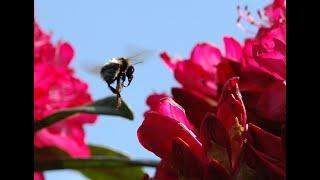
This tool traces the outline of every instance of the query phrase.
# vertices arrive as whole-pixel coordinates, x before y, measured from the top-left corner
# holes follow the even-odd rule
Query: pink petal
[[[88,147],[85,143],[84,141],[84,137],[85,133],[82,127],[83,126],[65,126],[65,125],[58,128],[47,128],[40,131],[35,134],[35,146],[39,148],[46,147],[52,147],[50,146],[56,147],[66,152],[72,157],[89,157],[90,155],[90,151]]]
[[[41,172],[34,172],[34,180],[44,180],[45,179],[43,173]]]
[[[154,153],[161,158],[167,160],[172,148],[172,139],[176,137],[180,138],[189,145],[192,150],[199,156],[199,159],[205,159],[205,156],[201,148],[201,144],[196,138],[195,134],[190,130],[182,123],[176,120],[166,116],[160,114],[152,111],[145,114],[145,118],[141,126],[139,127],[137,132],[139,141],[145,148]]]
[[[239,164],[240,156],[242,152],[244,137],[244,133],[246,126],[246,112],[238,86],[239,77],[233,77],[226,82],[223,88],[221,96],[218,104],[217,111],[217,117],[218,119],[224,127],[226,131],[229,135],[230,147],[227,147],[230,162],[232,171],[237,169],[237,167]]]
[[[264,91],[268,86],[276,80],[271,74],[267,73],[259,68],[255,68],[251,67],[253,68],[243,68],[242,70],[239,74],[241,78],[240,77],[239,83],[239,87],[241,91],[241,92],[260,93]],[[248,103],[245,100],[246,104]]]
[[[285,55],[280,52],[274,51],[271,52],[269,52],[261,53],[259,56],[259,58],[264,59],[281,60],[282,60],[282,61],[285,65]],[[281,67],[283,67],[282,65]]]
[[[276,51],[280,53],[286,57],[286,42],[283,41],[279,39],[274,38],[273,40],[274,42],[275,47],[274,45],[275,52]]]
[[[216,110],[216,106],[217,102],[216,102],[210,98],[206,97],[198,97],[191,93],[186,90],[178,88],[172,88],[172,93],[174,97],[174,100],[179,104],[186,110],[186,114],[188,118],[188,119],[195,127],[198,131],[200,129],[200,125],[204,117],[207,112],[215,112]],[[211,104],[209,100],[211,100]]]
[[[205,71],[200,65],[196,64],[195,64],[191,61],[187,60],[189,61],[181,61],[177,63],[175,73],[175,78],[182,84],[184,88],[189,90],[192,91],[196,91],[205,95],[214,97],[217,93],[217,85],[213,82],[215,82],[215,77],[213,73]]]
[[[253,53],[256,61],[261,67],[265,68],[268,72],[276,77],[281,80],[285,80],[286,78],[286,68],[285,55],[279,52],[274,51],[270,52],[258,52],[260,51],[258,46],[253,46]]]
[[[242,57],[242,50],[241,46],[234,38],[230,37],[224,37],[225,50],[225,54],[226,58],[237,62],[241,62],[240,61]]]
[[[220,50],[214,46],[208,43],[200,43],[196,45],[192,51],[191,56],[191,61],[196,64],[199,64],[202,68],[208,72],[212,72],[213,67],[215,67],[221,60],[222,55],[221,54]]]
[[[160,56],[164,61],[167,66],[172,70],[174,70],[176,65],[176,64],[175,60],[172,59],[167,52],[162,52],[160,55]]]
[[[35,42],[34,45],[34,58],[35,64],[46,62],[52,62],[55,56],[55,48],[50,42],[46,42],[42,41],[40,42]]]
[[[161,99],[159,104],[155,111],[165,116],[169,117],[178,121],[185,125],[188,129],[192,130],[194,129],[192,125],[191,126],[186,116],[185,111],[183,108],[172,99],[168,97],[166,97]]]
[[[203,173],[205,163],[198,159],[196,154],[190,149],[189,145],[180,138],[174,138],[172,141],[172,153],[170,157],[173,167],[177,169],[179,176],[180,179],[202,179],[204,172]]]
[[[241,65],[237,62],[226,60],[218,64],[217,69],[217,83],[221,88],[224,85],[227,80],[238,75],[236,74],[239,74],[240,66]]]
[[[268,155],[273,158],[277,159],[281,159],[282,153],[281,138],[274,135],[250,123],[249,122],[248,131],[248,142],[259,151],[264,153]]]
[[[267,119],[278,122],[285,122],[286,100],[286,85],[284,81],[276,81],[267,88],[265,90],[261,96],[260,97],[258,102],[256,106],[256,109],[260,116]]]
[[[57,52],[56,57],[56,61],[55,63],[60,66],[67,66],[70,62],[74,55],[74,51],[70,44],[66,42],[62,42],[60,41],[57,46],[56,50]]]
[[[150,95],[147,98],[146,102],[148,106],[149,106],[151,110],[156,110],[157,107],[159,103],[162,98],[168,97],[169,96],[164,93],[155,93]]]
[[[283,161],[286,162],[286,141],[287,143],[286,138],[286,126],[284,126],[286,125],[282,126],[281,133],[281,139],[282,153]]]
[[[217,120],[216,116],[212,113],[207,113],[205,118],[204,119],[201,124],[200,131],[200,138],[204,148],[207,153],[210,150],[212,141],[217,144],[226,148],[230,145],[229,138],[229,134],[219,120]]]
[[[267,17],[268,15],[269,21],[274,22],[278,22],[281,18],[284,19],[286,15],[285,12],[285,1],[283,0],[274,0],[273,4],[269,5],[266,8],[265,6],[264,10]]]
[[[161,160],[156,169],[156,171],[155,175],[154,180],[179,180],[178,174],[175,172],[174,171],[170,164]]]
[[[269,157],[265,154],[257,150],[250,144],[248,144],[246,154],[246,160],[249,166],[257,171],[263,179],[285,179],[284,163],[277,160]]]
[[[88,114],[82,113],[84,114],[76,114],[68,118],[67,120],[69,124],[82,126],[87,123],[88,123],[92,124],[96,122],[97,118],[97,115],[92,114]]]
[[[255,39],[246,39],[244,44],[243,51],[243,57],[241,61],[241,67],[245,69],[253,68],[255,69],[259,68],[259,66],[253,57],[252,50],[254,45],[257,43]]]
[[[261,46],[267,50],[273,49],[275,46],[274,39],[278,39],[279,41],[286,42],[286,24],[284,23],[285,24],[276,25],[269,28],[260,28],[256,38],[258,42]]]
[[[252,47],[255,43],[255,40],[253,39],[246,39],[244,44],[243,51],[243,55],[246,57],[243,59],[247,59],[248,57],[252,57]]]
[[[233,77],[228,80],[225,84],[223,88],[222,92],[218,105],[217,112],[217,116],[227,130],[229,130],[235,121],[235,117],[237,117],[239,121],[240,124],[244,127],[245,127],[246,121],[246,115],[245,108],[243,103],[242,98],[238,85],[239,77]]]
[[[44,32],[38,24],[36,20],[34,20],[34,41],[35,43],[38,42],[42,41],[49,42],[51,37],[50,36],[50,35]]]

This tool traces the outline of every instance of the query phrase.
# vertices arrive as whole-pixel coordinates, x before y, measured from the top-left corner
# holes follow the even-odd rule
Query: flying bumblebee
[[[133,76],[135,69],[132,63],[129,58],[123,57],[119,57],[117,58],[113,58],[103,65],[100,71],[101,78],[105,81],[112,92],[113,93],[117,95],[117,108],[119,108],[121,104],[121,95],[120,93],[123,87],[128,87],[133,79]],[[116,82],[116,88],[110,85]],[[126,78],[129,82],[125,85]],[[138,62],[134,64],[137,64],[142,62]]]
[[[134,65],[141,63],[145,61],[147,55],[151,55],[150,52],[152,51],[144,51],[129,57],[121,57],[113,58],[107,61],[102,67],[98,67],[101,78],[106,82],[109,88],[113,94],[117,95],[117,103],[116,108],[119,108],[121,105],[121,91],[123,87],[128,87],[131,83],[133,79],[135,70]],[[112,86],[113,83],[117,83],[115,87]],[[97,68],[95,68],[94,72],[97,72]],[[127,83],[124,82],[127,80]],[[140,59],[143,58],[143,60]]]

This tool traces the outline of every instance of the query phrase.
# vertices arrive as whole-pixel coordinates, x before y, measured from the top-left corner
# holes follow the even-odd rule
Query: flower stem
[[[126,158],[118,157],[95,156],[94,156],[93,157],[87,158],[62,158],[58,159],[36,160],[35,163],[35,170],[40,171],[48,170],[69,169],[75,169],[96,168],[110,168],[129,167],[144,166],[151,167],[155,167],[158,165],[159,161],[153,160],[131,160]]]

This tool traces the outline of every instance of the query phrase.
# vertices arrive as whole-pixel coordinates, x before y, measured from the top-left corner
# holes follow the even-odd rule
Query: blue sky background
[[[135,120],[131,122],[121,118],[108,116],[100,116],[96,124],[85,126],[87,143],[115,148],[128,154],[133,158],[139,158],[158,159],[155,155],[142,147],[137,140],[136,131],[143,120],[143,114],[148,108],[145,102],[147,96],[154,92],[164,92],[170,94],[171,87],[179,86],[172,74],[160,59],[158,53],[166,49],[171,55],[177,55],[188,58],[192,49],[197,42],[210,42],[217,45],[224,52],[222,36],[233,36],[242,43],[244,38],[250,36],[239,29],[236,25],[237,14],[236,9],[237,5],[247,5],[253,14],[259,9],[268,4],[271,0],[256,1],[252,0],[196,0],[161,0],[156,1],[144,0],[125,1],[121,0],[114,1],[102,0],[53,0],[49,1],[41,0],[35,0],[35,15],[38,22],[44,30],[53,32],[53,40],[63,39],[71,43],[75,51],[75,56],[71,65],[75,70],[78,77],[89,83],[89,90],[95,100],[112,94],[105,83],[97,76],[91,75],[84,71],[84,66],[90,64],[103,64],[109,58],[126,55],[128,46],[150,49],[157,53],[147,63],[136,65],[135,76],[131,85],[122,91],[122,95],[125,100],[132,108],[135,114]],[[86,178],[76,171],[66,170],[45,172],[46,180],[82,180]],[[153,175],[154,169],[146,168],[147,172]]]

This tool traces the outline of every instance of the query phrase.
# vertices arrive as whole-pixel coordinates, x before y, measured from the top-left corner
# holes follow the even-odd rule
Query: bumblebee
[[[135,70],[133,65],[129,59],[130,58],[121,57],[117,57],[119,58],[113,58],[103,65],[100,71],[100,74],[103,80],[107,83],[109,88],[112,92],[113,93],[117,95],[117,108],[119,108],[121,104],[121,96],[120,92],[123,87],[128,87],[133,79],[133,75]],[[111,86],[115,81],[116,83],[116,88],[112,86]],[[126,78],[129,82],[125,85]]]
[[[121,105],[121,91],[123,87],[128,87],[131,83],[133,79],[135,70],[134,65],[144,62],[148,59],[154,54],[152,51],[148,50],[140,50],[133,53],[129,53],[132,55],[128,57],[121,57],[113,58],[109,60],[103,65],[93,65],[95,66],[87,65],[85,67],[87,72],[91,74],[96,75],[100,74],[101,77],[107,84],[112,93],[117,95],[117,103],[116,107],[119,108]],[[115,87],[112,86],[113,83],[117,83]],[[125,85],[125,83],[127,79],[127,83]]]

